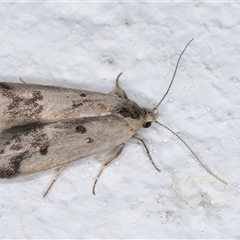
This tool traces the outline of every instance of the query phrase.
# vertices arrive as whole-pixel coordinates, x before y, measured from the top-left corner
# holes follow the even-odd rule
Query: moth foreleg
[[[151,156],[147,147],[145,143],[142,139],[135,136],[132,137],[132,138],[137,140],[143,147],[145,151],[145,152],[147,155],[150,161],[154,167],[157,171],[161,172],[161,171],[155,164]]]
[[[54,177],[51,183],[48,188],[45,192],[43,196],[44,198],[46,196],[53,185],[56,181],[58,177],[67,166],[69,164],[65,165],[59,169],[55,176]]]
[[[124,90],[120,87],[118,82],[120,77],[122,74],[122,72],[117,76],[116,81],[115,87],[115,91],[121,98],[125,99],[129,99],[128,98]]]
[[[122,151],[122,150],[125,145],[124,143],[120,145],[119,145],[117,150],[111,155],[107,158],[102,161],[102,165],[97,175],[96,175],[92,190],[93,195],[95,195],[95,188],[98,180],[105,167],[106,166],[113,160],[118,157],[118,156]]]

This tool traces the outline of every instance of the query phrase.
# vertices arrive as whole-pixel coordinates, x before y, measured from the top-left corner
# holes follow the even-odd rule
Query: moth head
[[[143,109],[145,113],[145,120],[142,127],[145,128],[149,128],[151,125],[151,123],[156,121],[158,117],[158,113],[157,110],[150,109],[146,108],[143,108]]]

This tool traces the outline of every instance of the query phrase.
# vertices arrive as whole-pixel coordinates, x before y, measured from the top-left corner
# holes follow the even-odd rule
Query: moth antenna
[[[182,56],[189,45],[194,39],[193,37],[187,44],[181,53],[178,59],[174,72],[172,79],[166,92],[162,98],[159,102],[153,109],[154,112],[159,106],[167,95],[170,89],[175,78],[175,77],[178,67],[180,61]]]
[[[163,124],[157,121],[154,122],[168,130],[169,131],[177,137],[189,150],[193,155],[195,158],[204,169],[211,175],[218,180],[226,185],[227,185],[227,182],[223,180],[216,175],[206,167],[203,163],[197,156],[189,146],[179,135],[169,128]]]

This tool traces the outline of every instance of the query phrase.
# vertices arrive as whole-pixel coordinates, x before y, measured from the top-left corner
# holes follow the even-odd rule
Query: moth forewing
[[[112,95],[96,92],[86,91],[84,90],[42,85],[17,83],[6,83],[2,82],[0,85],[0,127],[3,129],[8,129],[14,126],[18,126],[30,123],[38,122],[47,123],[55,122],[68,119],[87,117],[94,117],[109,115],[115,110],[120,111],[123,106],[128,104],[133,103],[133,107],[136,106],[141,109],[138,105],[129,100],[116,97]]]
[[[117,107],[111,111],[113,112],[103,116],[83,117],[70,119],[66,119],[50,123],[45,123],[39,122],[16,126],[3,130],[0,137],[1,141],[0,168],[0,177],[5,178],[10,178],[23,175],[30,175],[53,168],[57,168],[70,163],[76,160],[89,156],[94,155],[113,148],[125,142],[132,137],[135,133],[142,125],[144,112],[132,102],[130,100],[128,104],[124,102],[122,107]],[[138,118],[138,120],[133,121],[131,120]],[[127,115],[132,113],[132,117]]]

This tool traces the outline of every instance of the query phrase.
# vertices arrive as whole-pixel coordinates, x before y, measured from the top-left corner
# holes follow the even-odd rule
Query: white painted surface
[[[173,87],[168,96],[159,109],[159,120],[177,132],[193,149],[202,161],[215,173],[229,183],[226,187],[203,170],[179,140],[162,128],[153,124],[151,128],[142,130],[139,134],[146,142],[155,161],[162,171],[158,173],[149,162],[141,147],[132,141],[128,143],[121,156],[106,169],[98,183],[95,197],[91,193],[93,179],[100,166],[94,157],[76,162],[64,171],[47,197],[41,197],[54,175],[54,171],[49,171],[26,179],[0,180],[0,238],[206,238],[239,238],[240,212],[240,178],[239,174],[240,162],[240,79],[239,74],[240,52],[240,5],[236,3],[196,3],[0,3],[0,52],[1,81],[18,81],[19,76],[29,83],[50,84],[94,90],[108,93],[113,89],[116,76],[120,71],[124,72],[120,82],[130,98],[142,106],[153,107],[163,95],[171,79],[178,56],[190,39],[196,37],[183,56]]]

